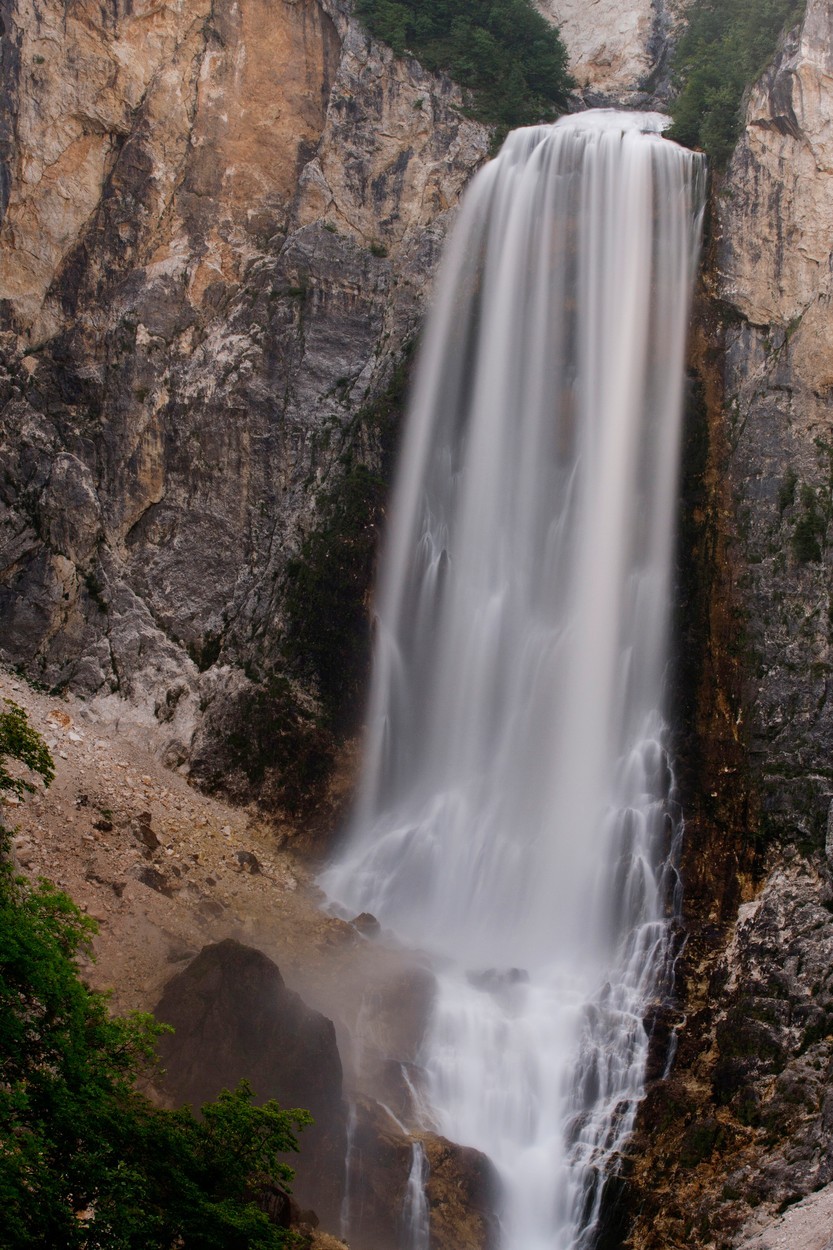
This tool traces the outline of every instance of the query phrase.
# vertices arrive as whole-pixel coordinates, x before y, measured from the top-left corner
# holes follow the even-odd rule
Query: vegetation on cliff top
[[[806,0],[695,0],[687,12],[687,26],[675,51],[674,76],[679,93],[672,107],[673,125],[670,136],[686,146],[703,148],[717,166],[723,165],[732,153],[743,125],[742,106],[744,93],[772,60],[781,32],[802,17]]]
[[[310,1121],[306,1112],[282,1110],[274,1101],[255,1108],[246,1082],[203,1107],[199,1121],[188,1108],[170,1112],[156,1107],[136,1090],[136,1080],[153,1062],[155,1042],[163,1028],[151,1016],[110,1017],[106,996],[88,989],[77,974],[76,957],[87,950],[96,924],[47,881],[32,885],[15,874],[9,858],[10,833],[0,829],[0,1206],[5,1250],[173,1250],[284,1250],[298,1241],[295,1235],[271,1223],[254,1199],[262,1179],[287,1183],[293,1172],[279,1155],[297,1149],[296,1130]],[[7,763],[29,765],[49,784],[53,765],[47,749],[18,707],[0,713],[0,793],[19,788]]]
[[[372,35],[389,44],[399,56],[408,50],[432,71],[444,71],[472,94],[473,115],[483,122],[497,125],[502,130],[552,120],[566,109],[568,91],[574,85],[567,69],[567,52],[557,31],[527,0],[395,0],[358,0],[357,9]]]

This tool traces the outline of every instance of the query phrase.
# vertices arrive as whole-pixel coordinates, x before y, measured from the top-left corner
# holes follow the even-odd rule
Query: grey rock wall
[[[669,56],[675,34],[683,15],[687,0],[535,0],[539,10],[559,27],[570,56],[570,67],[580,92],[590,106],[653,107],[667,99],[669,91]]]
[[[806,1202],[800,1221],[781,1218],[810,1194],[824,1194],[833,1177],[830,1131],[833,1072],[831,993],[833,861],[825,854],[833,779],[831,612],[833,490],[833,310],[833,9],[828,0],[808,0],[804,21],[784,39],[773,64],[748,93],[744,132],[725,173],[717,176],[697,355],[707,396],[713,477],[708,484],[720,567],[704,570],[706,643],[732,649],[726,668],[739,688],[712,684],[722,698],[728,750],[712,741],[698,797],[701,818],[688,831],[686,883],[696,881],[684,904],[689,941],[680,960],[678,1044],[673,1072],[649,1090],[633,1162],[633,1245],[641,1250],[827,1244],[826,1203]]]
[[[831,612],[833,485],[833,286],[833,83],[833,14],[825,0],[809,0],[804,26],[786,41],[775,64],[755,86],[748,105],[746,130],[731,163],[719,197],[718,271],[714,280],[726,323],[724,377],[735,549],[742,569],[737,592],[745,621],[744,647],[749,677],[747,696],[751,757],[763,791],[765,828],[821,844],[833,787],[833,711],[831,677]]]
[[[0,228],[0,641],[3,658],[49,686],[70,687],[152,727],[171,763],[187,766],[198,734],[202,756],[211,755],[211,725],[279,660],[284,568],[316,516],[316,494],[338,471],[347,447],[372,465],[379,449],[355,424],[364,400],[384,386],[400,349],[419,324],[449,214],[488,147],[488,132],[462,116],[457,89],[368,40],[341,0],[191,1],[179,7],[73,5],[71,13],[49,0],[4,0],[5,64],[0,132],[4,216]]]

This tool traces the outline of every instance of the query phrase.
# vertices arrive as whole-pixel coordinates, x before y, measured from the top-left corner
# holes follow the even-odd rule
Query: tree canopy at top
[[[702,148],[717,165],[725,164],[732,152],[743,124],[741,112],[744,93],[771,61],[783,29],[801,18],[807,0],[695,0],[687,12],[687,27],[675,51],[674,74],[679,94],[672,108],[674,124],[670,136],[686,146]]]
[[[472,94],[472,113],[479,120],[497,125],[501,131],[553,119],[566,110],[568,92],[573,84],[567,68],[567,53],[558,31],[537,12],[529,0],[358,0],[357,9],[372,35],[389,44],[399,56],[409,50],[429,69],[445,71]]]

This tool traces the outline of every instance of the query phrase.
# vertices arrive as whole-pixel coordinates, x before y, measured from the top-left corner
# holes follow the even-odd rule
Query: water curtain
[[[471,184],[441,266],[410,407],[378,600],[378,628],[364,773],[349,836],[323,881],[332,898],[355,912],[370,911],[402,940],[437,956],[438,997],[422,1056],[432,1128],[490,1155],[501,1175],[503,1250],[581,1250],[592,1245],[605,1177],[629,1133],[643,1086],[648,1040],[644,1018],[667,981],[677,819],[663,710],[687,318],[705,198],[702,160],[661,137],[664,117],[600,110],[515,132]]]

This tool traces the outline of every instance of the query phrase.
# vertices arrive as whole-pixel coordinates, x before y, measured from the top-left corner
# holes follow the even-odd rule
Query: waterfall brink
[[[365,771],[348,839],[322,881],[332,898],[354,911],[371,911],[402,940],[438,955],[438,998],[422,1056],[434,1129],[489,1154],[503,1179],[503,1250],[583,1250],[593,1244],[604,1176],[629,1133],[642,1090],[648,1042],[643,1020],[667,973],[675,817],[662,711],[686,325],[704,201],[702,161],[661,137],[662,117],[601,111],[515,132],[470,186],[442,266],[410,411],[383,573]]]

